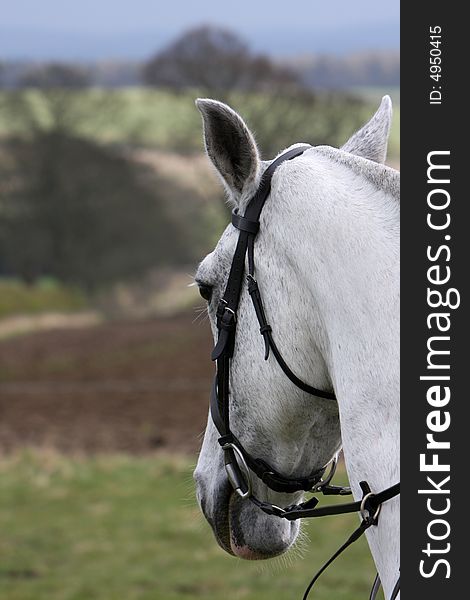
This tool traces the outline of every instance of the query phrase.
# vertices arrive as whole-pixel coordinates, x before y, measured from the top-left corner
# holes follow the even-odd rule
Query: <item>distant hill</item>
[[[383,87],[387,88],[399,86],[400,78],[400,54],[396,51],[359,52],[340,57],[332,55],[306,55],[279,61],[298,71],[306,85],[315,89],[348,89],[356,87]],[[79,63],[87,72],[92,85],[107,88],[137,86],[142,84],[141,74],[143,63],[139,61],[123,60],[105,60],[85,63]],[[24,75],[42,63],[27,61],[9,61],[2,63],[0,60],[0,88],[15,88],[24,76]]]
[[[349,54],[345,56],[323,55],[306,56],[293,59],[285,62],[300,72],[305,83],[313,88],[340,89],[365,86],[384,87],[397,87],[400,82],[400,55],[398,51],[369,51]]]
[[[92,86],[107,88],[134,87],[142,84],[141,72],[142,68],[142,63],[136,61],[124,60],[105,60],[87,63],[79,62],[73,62],[69,61],[63,64],[74,66],[79,66],[86,74],[89,81]],[[34,71],[46,63],[39,61],[30,61],[24,60],[0,62],[0,88],[9,89],[14,89],[18,87],[25,76]]]

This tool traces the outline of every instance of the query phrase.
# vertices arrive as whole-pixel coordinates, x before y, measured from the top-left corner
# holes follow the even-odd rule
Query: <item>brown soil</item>
[[[10,451],[19,447],[46,446],[69,452],[121,451],[139,453],[160,449],[193,453],[198,449],[207,416],[208,399],[213,369],[209,357],[212,344],[208,323],[194,323],[194,314],[177,317],[109,323],[82,329],[58,329],[0,341],[0,451]]]

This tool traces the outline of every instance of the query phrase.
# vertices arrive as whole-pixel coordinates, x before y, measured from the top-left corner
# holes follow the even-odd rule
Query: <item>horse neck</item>
[[[343,446],[349,478],[356,497],[362,497],[358,481],[367,480],[374,492],[384,489],[399,481],[399,208],[397,200],[380,190],[370,181],[343,165],[333,165],[325,157],[315,156],[313,160],[298,161],[296,168],[302,170],[302,184],[294,183],[289,194],[288,182],[275,191],[282,207],[278,215],[278,227],[295,229],[283,250],[298,265],[299,276],[310,291],[310,306],[306,303],[303,309],[313,316],[323,356],[338,398]],[[396,500],[383,507],[381,527],[373,529],[368,537],[386,592],[390,593],[397,576],[398,562],[398,512]]]
[[[273,201],[269,209],[267,231],[275,231],[272,253],[283,257],[285,265],[296,265],[289,273],[289,278],[297,277],[299,289],[307,290],[308,298],[298,298],[304,318],[309,318],[338,398],[342,422],[344,445],[355,444],[357,440],[369,439],[363,460],[371,469],[370,454],[388,438],[398,445],[399,323],[399,205],[397,200],[373,184],[374,178],[352,170],[349,166],[335,162],[320,152],[312,151],[283,167],[286,171],[273,182]],[[364,169],[385,169],[364,159],[359,165]]]

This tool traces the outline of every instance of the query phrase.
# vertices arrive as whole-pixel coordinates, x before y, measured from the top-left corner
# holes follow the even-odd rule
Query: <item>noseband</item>
[[[307,517],[317,517],[354,512],[360,512],[363,518],[360,526],[318,573],[307,590],[305,598],[318,577],[337,556],[364,533],[367,528],[378,523],[381,504],[399,494],[399,483],[377,494],[373,494],[366,481],[360,483],[363,494],[362,500],[345,504],[315,508],[319,501],[315,496],[305,502],[284,508],[257,499],[253,494],[251,473],[255,474],[263,483],[276,492],[289,493],[303,491],[315,493],[343,495],[351,494],[350,488],[330,485],[337,463],[337,453],[332,461],[328,473],[324,478],[328,465],[311,474],[301,477],[286,477],[262,459],[252,456],[230,429],[230,366],[233,355],[237,322],[237,313],[244,281],[246,280],[265,346],[265,361],[271,350],[282,371],[295,386],[308,394],[330,401],[337,401],[334,392],[318,389],[304,382],[292,371],[283,358],[273,338],[272,328],[268,323],[255,274],[254,247],[255,239],[260,227],[260,215],[271,190],[271,181],[275,171],[283,162],[295,159],[312,146],[302,145],[285,152],[272,162],[262,176],[260,185],[248,204],[243,217],[235,209],[232,214],[232,224],[240,231],[224,294],[217,309],[217,320],[218,338],[211,357],[216,362],[217,370],[211,394],[210,409],[213,422],[220,435],[218,441],[224,453],[225,470],[230,483],[238,495],[249,500],[267,514],[291,520]],[[248,272],[245,278],[245,260],[247,256],[248,262]],[[398,594],[399,584],[392,594],[392,599]]]

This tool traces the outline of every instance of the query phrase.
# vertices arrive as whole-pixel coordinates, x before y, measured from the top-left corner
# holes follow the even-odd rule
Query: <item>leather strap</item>
[[[397,598],[398,594],[400,591],[400,575],[395,585],[391,595],[390,600],[394,600]]]
[[[252,457],[244,448],[232,432],[219,438],[219,444],[223,447],[228,444],[233,444],[240,450],[247,465],[266,485],[275,491],[286,493],[292,493],[298,491],[310,491],[321,479],[326,469],[325,467],[306,477],[286,477],[278,472],[268,463],[261,459]]]
[[[378,573],[377,573],[373,583],[369,597],[369,600],[376,600],[376,598],[381,586],[381,581]]]
[[[372,524],[366,520],[362,520],[359,526],[349,537],[343,544],[318,571],[312,579],[305,592],[302,600],[307,600],[311,590],[321,575],[347,548],[359,539]]]
[[[241,231],[245,231],[254,235],[256,235],[259,229],[260,225],[259,221],[253,221],[246,218],[238,214],[238,209],[234,209],[232,212],[231,221],[234,226]]]
[[[295,385],[303,391],[321,398],[335,400],[336,398],[334,393],[316,388],[307,384],[297,377],[286,363],[282,355],[274,341],[272,333],[272,328],[267,322],[258,284],[255,278],[250,274],[248,277],[248,290],[253,303],[260,327],[260,332],[263,336],[265,344],[265,361],[268,357],[270,348],[279,365],[284,373],[290,380]]]
[[[359,512],[363,504],[363,500],[342,504],[331,505],[317,508],[318,499],[314,497],[303,503],[282,509],[272,504],[258,501],[256,503],[259,508],[268,514],[274,514],[287,520],[296,520],[300,518],[314,518]],[[372,494],[369,488],[365,488],[366,482],[359,483],[363,489],[368,489],[367,493],[368,497],[363,506],[369,513],[374,514],[381,505],[396,496],[400,494],[400,482],[376,494]]]
[[[377,573],[370,593],[369,600],[376,600],[377,595],[379,590],[381,586],[381,581],[378,573]],[[390,598],[390,600],[395,600],[400,592],[400,576],[399,576],[392,591]]]
[[[366,482],[360,482],[363,493],[363,497],[360,502],[352,503],[348,506],[356,506],[359,504],[363,518],[359,526],[330,558],[319,570],[312,579],[304,593],[303,600],[307,600],[311,590],[324,571],[352,544],[362,537],[363,534],[372,526],[377,526],[379,515],[378,510],[383,503],[399,494],[399,483],[393,486],[376,495],[371,494],[370,488]],[[377,574],[372,589],[370,599],[374,600],[380,586],[380,579]],[[400,588],[400,577],[394,587],[390,600],[395,600]],[[318,514],[315,516],[324,516]],[[363,515],[367,512],[366,516]]]

